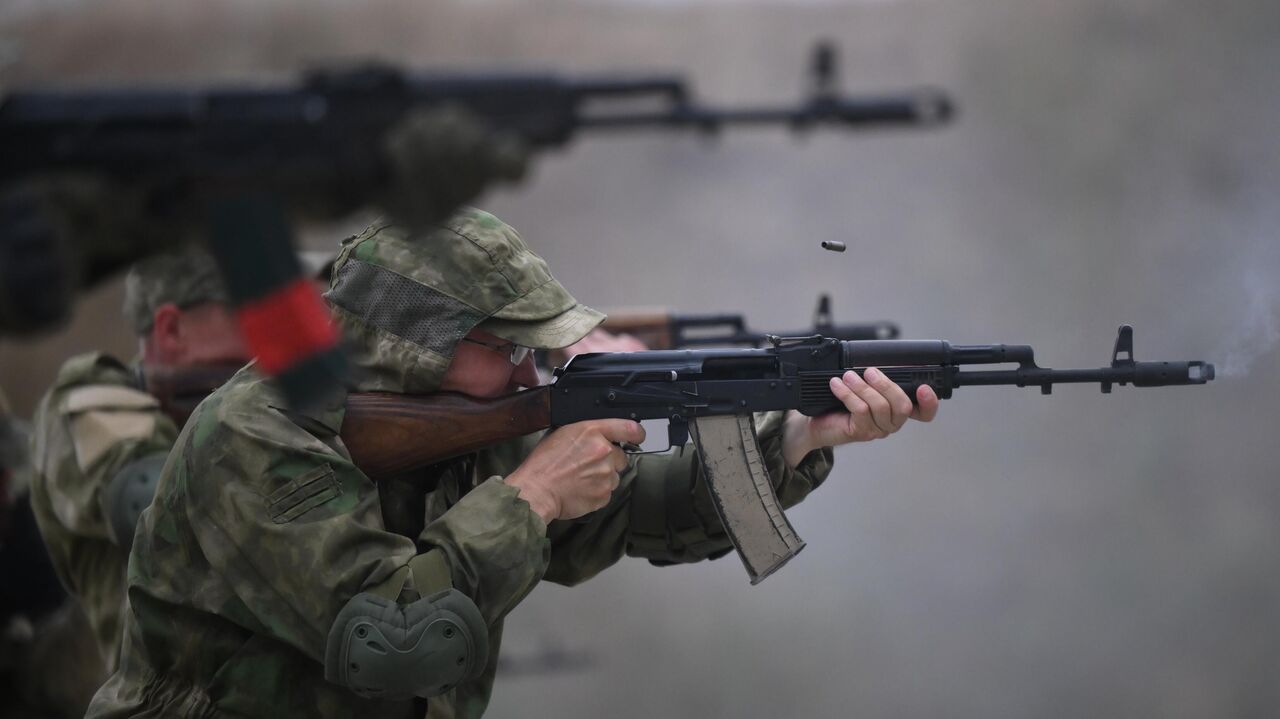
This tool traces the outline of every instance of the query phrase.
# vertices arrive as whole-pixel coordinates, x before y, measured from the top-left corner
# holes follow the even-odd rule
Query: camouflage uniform
[[[114,537],[103,504],[103,490],[118,471],[133,461],[152,454],[169,451],[179,432],[172,422],[160,412],[157,400],[137,388],[136,374],[116,360],[100,353],[89,353],[72,358],[62,368],[51,391],[42,399],[34,419],[32,507],[58,577],[79,602],[90,619],[105,666],[114,668],[120,642],[129,538]]]
[[[130,608],[122,667],[96,695],[89,717],[307,716],[312,717],[475,717],[483,713],[492,689],[504,616],[542,579],[570,586],[590,578],[626,554],[661,563],[692,562],[731,550],[704,486],[692,450],[634,458],[610,504],[584,522],[543,522],[503,479],[527,456],[540,436],[516,439],[402,479],[374,483],[353,465],[338,435],[344,415],[341,403],[303,414],[284,410],[278,392],[249,367],[205,401],[185,427],[138,533],[130,570]],[[353,342],[357,389],[417,393],[436,391],[458,340],[475,326],[531,347],[553,335],[569,345],[601,320],[600,314],[576,304],[512,230],[488,214],[471,210],[423,238],[407,238],[397,229],[378,225],[344,244],[328,298]],[[442,558],[452,585],[475,601],[489,627],[489,660],[481,675],[429,700],[394,702],[369,700],[325,679],[326,638],[343,606],[356,594],[377,589],[403,603],[419,598],[421,558]],[[812,452],[797,470],[788,468],[780,453],[780,413],[757,417],[766,461],[783,504],[794,505],[826,477],[831,465],[831,450]],[[431,309],[412,316],[395,313],[401,305]]]
[[[133,538],[116,536],[104,505],[106,487],[122,468],[145,457],[170,451],[179,430],[161,411],[158,401],[141,389],[137,371],[102,353],[86,353],[66,361],[33,418],[31,502],[40,531],[60,580],[78,601],[88,617],[107,671],[114,669],[119,653],[129,544]],[[150,330],[154,308],[170,302],[183,307],[203,302],[226,300],[214,264],[204,253],[189,251],[153,258],[137,266],[126,279],[125,313],[139,336]]]

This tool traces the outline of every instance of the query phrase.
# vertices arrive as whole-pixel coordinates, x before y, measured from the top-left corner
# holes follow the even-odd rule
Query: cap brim
[[[580,340],[605,319],[604,314],[581,304],[545,320],[509,320],[492,317],[480,323],[478,328],[506,340],[534,349],[547,350],[564,348]]]

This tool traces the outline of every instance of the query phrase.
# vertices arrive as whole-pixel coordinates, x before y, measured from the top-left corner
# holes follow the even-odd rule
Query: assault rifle
[[[954,345],[942,340],[880,340],[846,341],[825,337],[774,338],[768,348],[579,354],[557,371],[553,384],[492,400],[479,400],[448,393],[419,397],[381,393],[350,394],[341,434],[354,462],[371,478],[387,477],[475,450],[501,440],[580,421],[603,418],[668,419],[668,445],[681,446],[693,437],[717,511],[754,585],[773,572],[804,547],[778,505],[756,444],[752,412],[794,409],[812,417],[844,408],[829,390],[829,378],[877,366],[915,400],[916,389],[926,383],[944,400],[958,387],[985,385],[1036,387],[1048,395],[1056,383],[1098,383],[1106,393],[1116,384],[1143,387],[1202,384],[1214,379],[1214,366],[1201,361],[1139,362],[1134,360],[1132,327],[1121,326],[1109,367],[1057,370],[1039,367],[1028,345]],[[1014,369],[963,370],[964,366],[1016,364]]]
[[[676,75],[565,78],[547,74],[411,74],[393,66],[376,64],[307,73],[300,83],[278,87],[231,87],[202,90],[114,90],[11,92],[0,104],[0,183],[35,174],[62,171],[95,172],[124,181],[162,179],[181,192],[251,187],[260,188],[296,208],[313,208],[316,196],[329,201],[372,200],[371,191],[391,181],[384,139],[413,110],[450,105],[463,107],[493,131],[511,134],[533,149],[561,146],[582,131],[690,129],[710,133],[734,126],[782,126],[798,132],[824,126],[852,128],[898,126],[933,127],[947,122],[953,114],[953,102],[941,91],[925,89],[871,96],[845,96],[838,93],[834,48],[822,44],[815,49],[810,96],[796,105],[718,108],[697,103],[686,79]]]

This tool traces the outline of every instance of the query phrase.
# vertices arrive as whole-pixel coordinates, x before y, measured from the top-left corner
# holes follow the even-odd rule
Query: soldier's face
[[[456,347],[453,359],[442,382],[441,391],[453,391],[481,398],[491,398],[511,393],[523,387],[534,387],[541,383],[531,354],[516,364],[511,363],[510,343],[482,330],[474,330]]]

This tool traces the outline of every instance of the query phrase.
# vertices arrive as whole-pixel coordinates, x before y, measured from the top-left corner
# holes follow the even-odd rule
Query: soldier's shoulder
[[[149,448],[168,448],[178,431],[162,413],[158,399],[139,388],[135,372],[119,360],[100,352],[91,352],[72,357],[63,364],[52,386],[41,401],[33,420],[33,461],[38,473],[55,473],[67,458],[73,458],[77,470],[66,475],[64,484],[86,479],[94,479],[99,471],[111,472],[121,458]]]
[[[285,446],[296,446],[320,436],[336,435],[341,425],[341,409],[335,414],[332,407],[302,413],[290,410],[281,392],[271,379],[257,372],[252,364],[243,369],[201,403],[188,423],[192,428],[192,449],[223,447],[230,442]]]
[[[101,352],[89,352],[69,358],[59,370],[41,405],[45,413],[72,414],[101,409],[152,411],[158,409],[159,403],[155,398],[141,389],[134,371],[118,359]]]
[[[268,499],[270,504],[295,500],[332,483],[333,467],[350,460],[318,433],[306,429],[290,415],[281,392],[269,378],[264,377],[250,367],[241,370],[197,407],[178,439],[166,472],[172,475],[169,492],[175,496],[183,495],[189,517],[220,511],[236,498],[255,494]],[[319,484],[308,484],[308,478],[319,480]],[[298,488],[311,487],[305,493]]]
[[[217,433],[234,432],[243,425],[262,423],[264,416],[268,416],[271,405],[282,400],[278,390],[261,375],[252,369],[252,364],[240,370],[199,404],[187,423],[196,427],[196,447],[204,443],[204,437]]]
[[[113,385],[138,389],[137,375],[131,368],[117,358],[102,352],[84,352],[65,361],[59,370],[52,386],[53,390],[64,390],[83,385]]]

